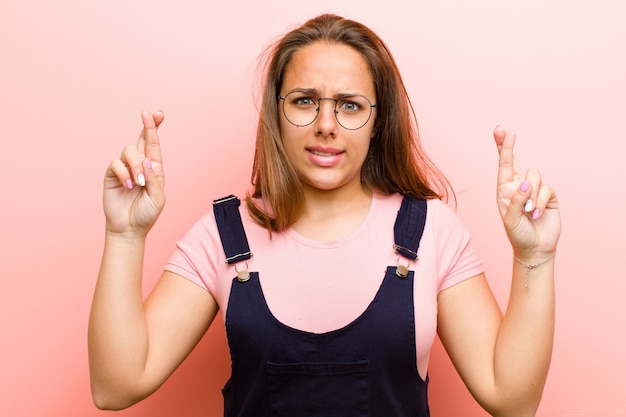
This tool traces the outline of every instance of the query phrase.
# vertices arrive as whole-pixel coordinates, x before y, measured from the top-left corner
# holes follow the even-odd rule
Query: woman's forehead
[[[349,94],[353,93],[374,94],[374,83],[367,61],[357,50],[344,44],[334,44],[322,42],[317,42],[300,49],[294,54],[285,70],[281,91],[285,92],[295,89],[305,89],[313,91],[320,95],[327,95],[332,96],[340,94]]]

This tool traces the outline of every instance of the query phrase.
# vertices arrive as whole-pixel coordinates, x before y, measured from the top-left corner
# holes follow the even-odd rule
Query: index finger
[[[498,185],[513,181],[513,180],[520,179],[519,172],[515,160],[513,151],[516,139],[516,132],[511,130],[507,132],[501,127],[497,126],[494,132],[494,137],[499,153],[498,179],[497,180]]]
[[[137,146],[140,153],[155,162],[162,162],[161,148],[160,147],[158,132],[158,128],[164,119],[164,114],[162,111],[158,111],[153,114],[146,110],[141,113],[143,128],[139,137]]]

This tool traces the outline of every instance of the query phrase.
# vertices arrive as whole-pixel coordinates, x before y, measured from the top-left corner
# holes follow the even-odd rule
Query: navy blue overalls
[[[233,281],[226,314],[226,330],[232,363],[232,375],[223,390],[226,417],[402,417],[428,417],[427,384],[418,374],[416,362],[415,327],[413,292],[414,273],[399,263],[388,267],[382,283],[374,299],[364,313],[345,327],[325,333],[312,333],[295,329],[278,322],[267,308],[257,272],[240,271]],[[228,263],[233,264],[250,258],[251,254],[238,210],[240,200],[231,196],[213,202],[218,228]],[[395,248],[398,255],[417,260],[417,252],[426,217],[426,200],[404,197],[394,227]]]

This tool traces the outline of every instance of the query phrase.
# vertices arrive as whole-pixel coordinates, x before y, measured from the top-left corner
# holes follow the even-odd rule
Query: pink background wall
[[[547,181],[559,191],[564,226],[557,266],[558,311],[555,353],[539,416],[625,416],[626,288],[624,157],[626,150],[626,3],[620,0],[503,2],[498,0],[454,1],[315,1],[300,5],[287,1],[113,0],[107,2],[4,0],[0,1],[0,263],[0,408],[3,416],[101,416],[90,400],[86,346],[87,317],[102,247],[101,181],[106,166],[140,130],[140,109],[165,110],[167,119],[160,132],[166,160],[168,204],[149,241],[146,288],[150,288],[178,238],[208,208],[212,198],[230,192],[243,193],[248,181],[254,133],[254,63],[259,52],[275,36],[321,12],[335,12],[367,23],[387,41],[400,65],[417,112],[426,149],[449,176],[459,194],[459,214],[473,233],[499,301],[506,303],[511,256],[495,208],[494,189],[497,158],[490,134],[496,123],[519,131],[517,155],[523,168],[540,166]],[[228,375],[228,355],[219,320],[184,364],[157,394],[119,416],[221,416],[221,387]],[[436,346],[430,370],[433,416],[486,416],[469,398],[440,346]]]

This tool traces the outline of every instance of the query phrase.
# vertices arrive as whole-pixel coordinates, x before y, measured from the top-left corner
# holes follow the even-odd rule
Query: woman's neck
[[[303,213],[292,227],[296,231],[309,239],[327,241],[340,239],[354,232],[363,222],[369,212],[373,195],[372,191],[363,187],[357,189],[324,191],[320,190],[305,190],[305,205]]]

